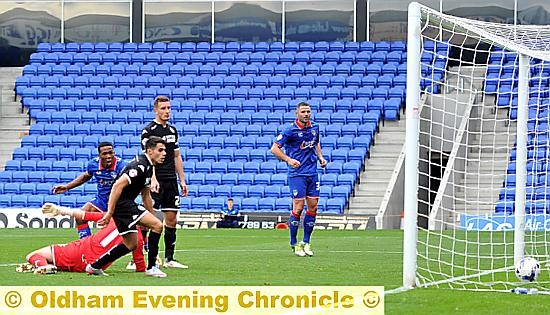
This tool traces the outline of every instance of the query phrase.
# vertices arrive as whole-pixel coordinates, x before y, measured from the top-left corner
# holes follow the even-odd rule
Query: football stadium
[[[0,247],[0,311],[7,314],[70,311],[91,313],[123,311],[124,290],[133,292],[135,313],[244,314],[548,314],[550,286],[550,4],[532,0],[459,1],[443,0],[267,0],[236,1],[228,0],[94,0],[8,1],[0,1]],[[99,302],[102,288],[122,292]],[[36,289],[29,300],[17,293],[18,287]],[[238,291],[239,313],[227,299]],[[361,289],[359,298],[344,292]],[[79,293],[79,287],[96,293]],[[18,306],[29,302],[33,309]]]

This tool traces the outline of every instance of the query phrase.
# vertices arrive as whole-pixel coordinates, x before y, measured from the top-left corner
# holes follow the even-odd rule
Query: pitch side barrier
[[[75,228],[75,222],[73,218],[63,216],[52,218],[44,216],[40,209],[16,208],[7,208],[5,209],[0,209],[0,228]],[[364,216],[330,215],[318,214],[315,228],[321,230],[360,230],[375,229],[376,227],[374,216]],[[261,213],[247,213],[245,212],[237,216],[238,220],[234,228],[249,229],[267,229],[284,228],[287,222],[289,214],[285,212]],[[177,228],[186,229],[215,229],[219,227],[219,222],[223,221],[223,217],[220,213],[204,212],[180,212],[178,219]]]

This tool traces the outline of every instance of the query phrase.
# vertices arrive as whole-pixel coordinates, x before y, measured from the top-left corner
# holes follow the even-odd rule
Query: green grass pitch
[[[15,264],[24,262],[25,255],[32,250],[53,243],[64,243],[75,239],[77,231],[70,229],[0,229],[1,250],[0,261],[0,282],[3,286],[38,285],[83,285],[180,286],[275,285],[304,285],[308,286],[329,285],[354,285],[358,286],[381,285],[387,290],[399,287],[402,281],[402,230],[380,231],[315,231],[312,240],[315,252],[315,257],[297,257],[292,254],[288,245],[288,230],[178,230],[177,258],[191,267],[187,270],[166,270],[168,277],[163,279],[152,279],[124,269],[130,257],[124,257],[108,269],[109,277],[93,277],[85,274],[65,273],[46,275],[21,274],[15,272]],[[516,295],[511,293],[477,292],[431,288],[386,295],[385,311],[389,314],[548,314],[550,300],[547,295]]]

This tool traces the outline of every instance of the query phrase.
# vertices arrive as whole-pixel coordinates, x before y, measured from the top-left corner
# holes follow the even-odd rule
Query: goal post
[[[514,263],[525,256],[535,257],[541,264],[542,269],[539,282],[531,284],[543,292],[550,291],[549,255],[550,207],[550,151],[549,147],[550,87],[550,31],[544,26],[498,24],[450,16],[413,2],[408,7],[406,126],[406,142],[404,216],[403,287],[434,286],[467,290],[507,291],[519,285],[514,272]]]
[[[404,246],[403,269],[403,284],[406,288],[415,286],[417,260],[416,259],[417,227],[417,217],[418,211],[417,194],[418,172],[417,174],[418,158],[419,122],[420,104],[420,83],[421,75],[420,71],[421,51],[421,32],[420,28],[421,16],[421,9],[419,3],[413,2],[409,4],[408,21],[407,60],[406,111],[405,185],[404,196]]]

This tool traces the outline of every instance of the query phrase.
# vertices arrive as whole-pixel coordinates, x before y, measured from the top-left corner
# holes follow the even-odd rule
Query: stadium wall
[[[406,39],[407,5],[413,0],[366,0],[280,1],[177,1],[120,0],[116,1],[97,0],[93,1],[2,1],[0,5],[0,55],[0,66],[21,66],[27,63],[29,56],[40,42],[104,42],[207,41],[315,41],[352,40],[389,41]],[[494,22],[545,25],[550,24],[550,3],[541,3],[534,0],[498,0],[486,5],[474,0],[457,1],[449,0],[421,0],[422,4],[452,15]]]

